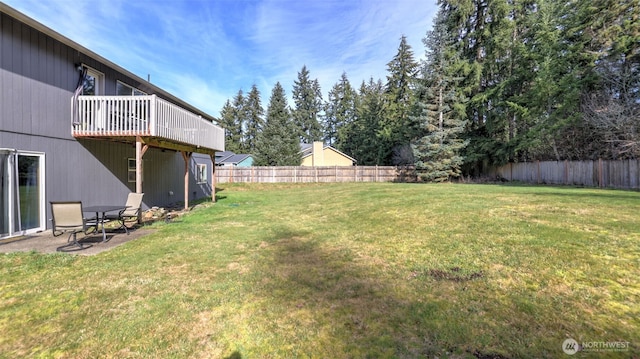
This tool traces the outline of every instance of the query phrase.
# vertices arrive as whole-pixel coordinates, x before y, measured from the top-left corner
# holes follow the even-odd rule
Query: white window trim
[[[197,176],[196,180],[197,184],[203,184],[208,183],[208,168],[207,164],[197,164]]]
[[[96,96],[100,96],[104,94],[105,92],[105,87],[104,81],[105,83],[105,77],[104,73],[103,73],[83,64],[83,66],[87,69],[87,73],[86,74],[91,76],[95,78],[96,82],[95,87],[95,94]]]

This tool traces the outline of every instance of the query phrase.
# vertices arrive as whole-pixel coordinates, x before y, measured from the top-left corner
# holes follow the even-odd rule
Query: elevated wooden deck
[[[154,95],[147,96],[80,96],[72,100],[72,135],[77,138],[92,138],[134,143],[141,142],[148,146],[171,149],[179,151],[205,153],[212,155],[217,151],[223,151],[225,143],[224,129],[195,114]]]

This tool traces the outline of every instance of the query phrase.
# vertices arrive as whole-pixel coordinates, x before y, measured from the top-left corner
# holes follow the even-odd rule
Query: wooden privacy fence
[[[260,166],[246,167],[228,167],[224,166],[215,168],[216,183],[278,183],[282,182],[299,183],[326,182],[391,182],[401,180],[402,175],[402,171],[398,168],[394,166],[319,166],[315,167],[299,166],[276,166],[264,167]]]
[[[592,187],[607,187],[625,189],[640,189],[640,160],[634,159],[630,160],[549,161],[510,163],[494,169],[487,174],[491,176],[498,176],[510,181],[520,181],[529,183],[548,184],[577,185]]]

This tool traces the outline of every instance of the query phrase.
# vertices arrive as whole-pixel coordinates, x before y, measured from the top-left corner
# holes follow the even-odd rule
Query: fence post
[[[215,193],[216,191],[216,170],[215,155],[214,153],[210,153],[210,158],[212,162],[211,174],[211,178],[212,198],[212,202],[215,203],[216,201]]]
[[[540,184],[541,181],[540,176],[540,162],[539,160],[535,161],[537,162],[537,171],[536,176],[537,180],[537,184]]]
[[[631,176],[631,159],[628,159],[626,169],[627,167],[627,182],[626,187],[627,189],[631,189],[632,185]]]
[[[636,176],[635,184],[636,186],[632,188],[640,188],[640,160],[635,160],[636,164],[635,168],[636,170],[636,171],[635,178]]]
[[[568,185],[568,160],[565,160],[564,163],[564,184],[567,185]]]
[[[598,163],[598,175],[599,187],[601,187],[601,189],[604,185],[603,165],[602,160],[603,159],[599,158]]]

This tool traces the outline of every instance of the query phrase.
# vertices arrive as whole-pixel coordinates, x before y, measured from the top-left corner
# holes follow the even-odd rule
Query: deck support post
[[[142,140],[140,136],[136,136],[136,193],[140,194],[143,193],[142,185],[143,185],[142,177],[143,171],[143,164],[142,159],[144,155],[149,148],[147,144],[143,144]],[[141,224],[142,220],[141,215],[137,215],[137,223]]]
[[[148,145],[143,144],[142,140],[140,136],[136,136],[136,193],[143,193],[142,188],[142,180],[143,166],[142,159],[144,155],[148,149]]]
[[[211,162],[212,160],[211,179],[211,190],[212,202],[215,203],[216,201],[216,195],[215,197],[216,189],[216,175],[215,171],[216,165],[215,158],[215,154],[210,154]]]
[[[185,162],[184,184],[184,209],[188,211],[189,191],[189,167],[190,161],[192,154],[192,152],[181,151],[182,155]]]

